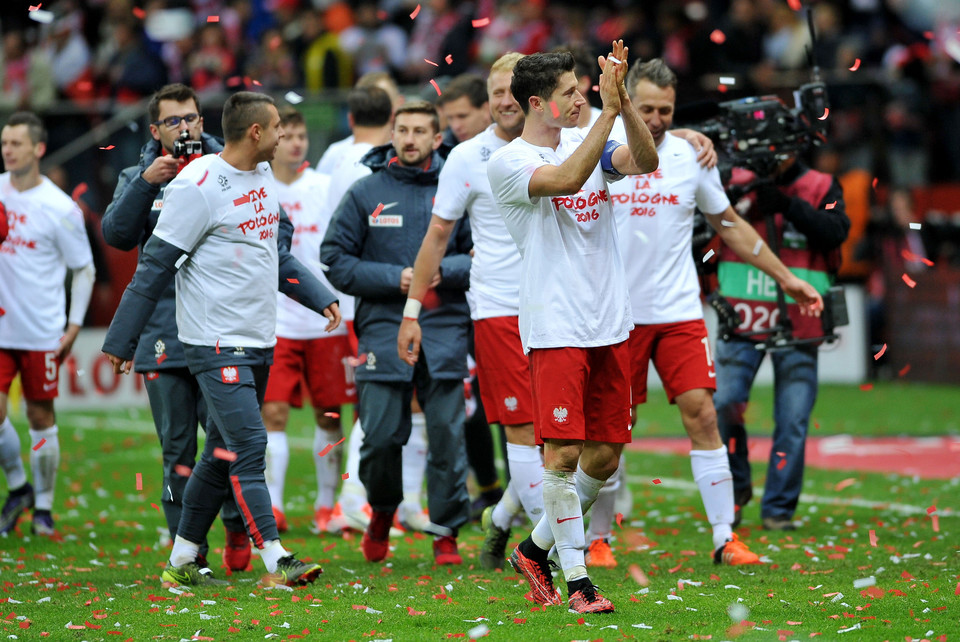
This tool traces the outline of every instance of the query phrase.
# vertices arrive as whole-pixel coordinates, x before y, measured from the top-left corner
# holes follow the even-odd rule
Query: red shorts
[[[477,368],[483,405],[488,422],[509,426],[533,423],[533,403],[530,387],[531,383],[529,361],[523,351],[518,328],[518,316],[496,317],[479,320],[474,323],[474,334]]]
[[[631,397],[628,341],[613,345],[590,348],[573,348],[533,349],[529,352],[534,406],[535,435],[538,445],[545,439],[587,440],[610,443],[629,443],[631,439]]]
[[[31,351],[0,348],[0,389],[4,394],[8,394],[13,380],[19,371],[21,378],[21,384],[24,398],[29,401],[45,401],[55,399],[58,395],[58,376],[60,363],[56,357],[55,351]]]
[[[701,319],[675,323],[638,325],[631,332],[629,340],[632,370],[632,390],[635,403],[645,403],[647,398],[647,377],[651,359],[662,381],[669,401],[673,404],[677,396],[685,392],[696,389],[716,390],[716,376],[705,322]]]
[[[353,376],[353,368],[347,364],[347,357],[356,355],[350,351],[348,334],[315,339],[297,340],[278,337],[274,353],[274,362],[270,369],[264,402],[283,402],[298,408],[302,406],[302,389],[306,388],[313,408],[330,408],[357,401],[356,387]]]

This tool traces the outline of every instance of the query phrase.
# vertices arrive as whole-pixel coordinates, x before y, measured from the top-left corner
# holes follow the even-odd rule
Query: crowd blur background
[[[141,145],[148,139],[146,101],[163,83],[184,81],[199,92],[207,132],[220,135],[220,106],[232,90],[268,91],[281,102],[294,102],[306,115],[311,137],[310,160],[315,163],[328,144],[347,135],[345,93],[363,72],[390,71],[407,95],[433,99],[449,79],[463,72],[481,73],[505,51],[533,52],[577,44],[596,54],[606,53],[611,40],[623,37],[634,60],[661,56],[679,75],[678,105],[775,93],[793,106],[792,90],[811,79],[806,11],[810,11],[817,36],[813,57],[830,92],[829,141],[809,156],[808,163],[840,177],[853,226],[844,250],[843,281],[864,287],[870,300],[870,347],[888,343],[894,352],[917,348],[934,373],[939,360],[950,360],[933,379],[959,381],[955,361],[960,352],[960,2],[953,0],[611,0],[601,3],[564,0],[175,0],[54,0],[32,12],[33,0],[4,0],[0,5],[0,122],[20,108],[40,113],[51,133],[43,171],[82,204],[98,262],[98,289],[89,322],[107,324],[137,257],[107,249],[99,233],[99,217],[111,200],[119,171],[137,162]],[[896,377],[899,371],[873,367],[873,376]]]

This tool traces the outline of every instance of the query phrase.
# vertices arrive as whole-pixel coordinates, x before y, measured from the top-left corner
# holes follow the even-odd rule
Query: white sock
[[[589,526],[586,541],[591,542],[598,539],[608,539],[611,535],[612,526],[615,515],[615,503],[621,482],[623,467],[623,460],[621,460],[620,465],[614,474],[606,480],[591,508]]]
[[[713,528],[713,536],[714,550],[722,546],[732,535],[731,525],[734,518],[734,496],[732,476],[726,448],[722,446],[715,450],[690,450],[691,465],[695,481],[698,485],[708,520]]]
[[[285,478],[289,461],[289,447],[286,433],[277,431],[267,431],[267,444],[265,456],[265,477],[272,505],[283,512],[284,508],[283,498],[284,494]]]
[[[173,548],[169,560],[171,565],[177,567],[194,562],[199,554],[199,544],[191,542],[176,534],[174,541]]]
[[[347,479],[342,481],[338,502],[344,514],[359,514],[363,509],[367,501],[366,492],[359,478],[359,471],[360,447],[363,441],[364,434],[360,421],[356,419],[347,441],[347,450],[346,467]]]
[[[15,490],[27,484],[27,478],[20,450],[21,446],[19,436],[8,416],[0,426],[0,465],[6,477],[8,489]]]
[[[519,496],[517,492],[515,479],[512,477],[502,497],[494,507],[492,513],[492,523],[503,531],[511,528],[514,518],[522,509],[519,500]]]
[[[35,510],[52,510],[55,485],[60,459],[60,448],[58,436],[58,427],[55,425],[49,428],[41,430],[30,429],[31,445],[30,460],[35,492]],[[40,441],[46,439],[45,443],[38,449],[34,449]]]
[[[332,508],[337,487],[341,477],[342,448],[336,445],[343,437],[341,429],[327,430],[315,425],[313,448],[318,492],[314,507],[316,509],[322,507]],[[318,454],[324,451],[328,446],[332,447],[322,457]]]
[[[278,565],[278,561],[282,558],[290,554],[282,545],[279,539],[265,541],[262,549],[259,552],[268,572],[273,574],[276,570]]]
[[[510,485],[516,485],[516,492],[522,506],[531,522],[536,524],[542,516],[544,503],[542,486],[544,469],[539,447],[507,443],[507,457],[511,478]]]
[[[533,543],[547,551],[555,543],[561,567],[567,583],[587,576],[583,550],[585,546],[581,502],[576,490],[575,474],[561,471],[545,470],[543,484],[544,515],[532,533]],[[544,525],[550,532],[550,538],[544,538]]]
[[[421,506],[421,496],[426,469],[427,449],[426,426],[424,413],[413,413],[412,418],[412,424],[410,436],[407,443],[402,450],[402,479],[404,502]]]

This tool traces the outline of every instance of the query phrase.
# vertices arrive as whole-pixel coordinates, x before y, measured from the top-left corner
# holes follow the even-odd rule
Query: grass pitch
[[[263,565],[255,558],[253,572],[234,574],[235,585],[223,591],[163,589],[159,577],[169,551],[162,543],[165,528],[159,511],[160,483],[159,450],[148,411],[59,414],[63,459],[55,509],[60,536],[56,542],[29,535],[29,523],[22,520],[18,532],[0,540],[0,634],[22,640],[252,640],[256,639],[411,640],[489,637],[502,640],[731,639],[956,639],[960,609],[960,555],[956,498],[960,480],[927,481],[899,476],[808,469],[800,510],[804,528],[791,534],[760,531],[758,504],[748,505],[740,535],[769,564],[731,569],[712,564],[710,535],[686,457],[628,453],[628,467],[635,506],[614,534],[619,567],[590,574],[618,609],[615,614],[581,617],[561,607],[541,608],[523,598],[526,590],[512,571],[491,573],[478,568],[476,558],[482,537],[472,524],[461,531],[460,546],[466,562],[460,567],[435,567],[428,537],[416,533],[394,540],[392,555],[383,565],[363,561],[358,538],[309,533],[313,480],[308,412],[296,413],[290,429],[292,453],[286,493],[291,532],[283,538],[287,548],[324,564],[324,573],[313,586],[295,590],[265,590],[257,584]],[[908,417],[901,434],[941,434],[952,431],[952,389],[901,390],[899,386],[879,386],[871,391],[839,387],[823,390],[815,413],[824,432],[893,433],[895,417]],[[676,434],[677,412],[654,396],[640,412],[648,433]],[[223,529],[217,521],[211,534],[211,564],[218,565]],[[638,568],[649,578],[649,586],[638,584]],[[511,547],[527,533],[514,528]],[[143,491],[136,491],[136,473],[142,473]],[[762,484],[762,466],[755,467],[756,481]]]

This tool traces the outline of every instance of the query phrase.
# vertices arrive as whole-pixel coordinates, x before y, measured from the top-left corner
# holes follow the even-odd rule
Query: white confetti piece
[[[919,230],[923,227],[921,223],[915,223],[911,222],[909,225],[910,229],[915,230]]]
[[[652,630],[653,627],[640,623],[641,624],[636,624],[632,625],[633,628],[644,629]]]
[[[49,24],[53,22],[55,16],[54,16],[53,12],[40,9],[28,12],[28,17],[33,21],[44,24]]]
[[[295,105],[303,102],[304,98],[296,92],[292,91],[288,91],[284,96],[284,99],[288,102]]]
[[[481,624],[473,628],[472,628],[467,632],[468,638],[473,639],[477,639],[482,637],[488,634],[490,630],[488,626],[484,624]]]
[[[853,584],[854,588],[860,589],[861,588],[865,588],[876,585],[876,579],[873,575],[868,577],[854,580]]]
[[[621,64],[622,61],[621,61],[612,55],[608,57],[608,60],[614,63],[615,64]]]
[[[760,239],[758,239],[754,247],[752,252],[754,256],[758,256],[763,246],[763,241]]]
[[[722,76],[718,78],[720,84],[725,85],[732,86],[736,84],[736,80],[734,77]]]
[[[852,626],[844,629],[840,629],[836,632],[840,633],[844,633],[849,632],[855,630],[861,629],[861,623],[857,623]]]
[[[715,252],[711,249],[703,256],[702,261],[704,263],[714,256]]]
[[[730,584],[728,584],[723,588],[728,589],[733,589],[740,590],[740,587],[736,585]]]
[[[727,607],[727,612],[733,622],[741,622],[749,617],[750,611],[748,607],[739,603],[734,603]]]
[[[831,602],[837,602],[843,599],[844,595],[841,593],[837,593],[831,600]]]
[[[667,597],[668,600],[683,601],[683,598],[679,596],[673,594],[669,594]]]

